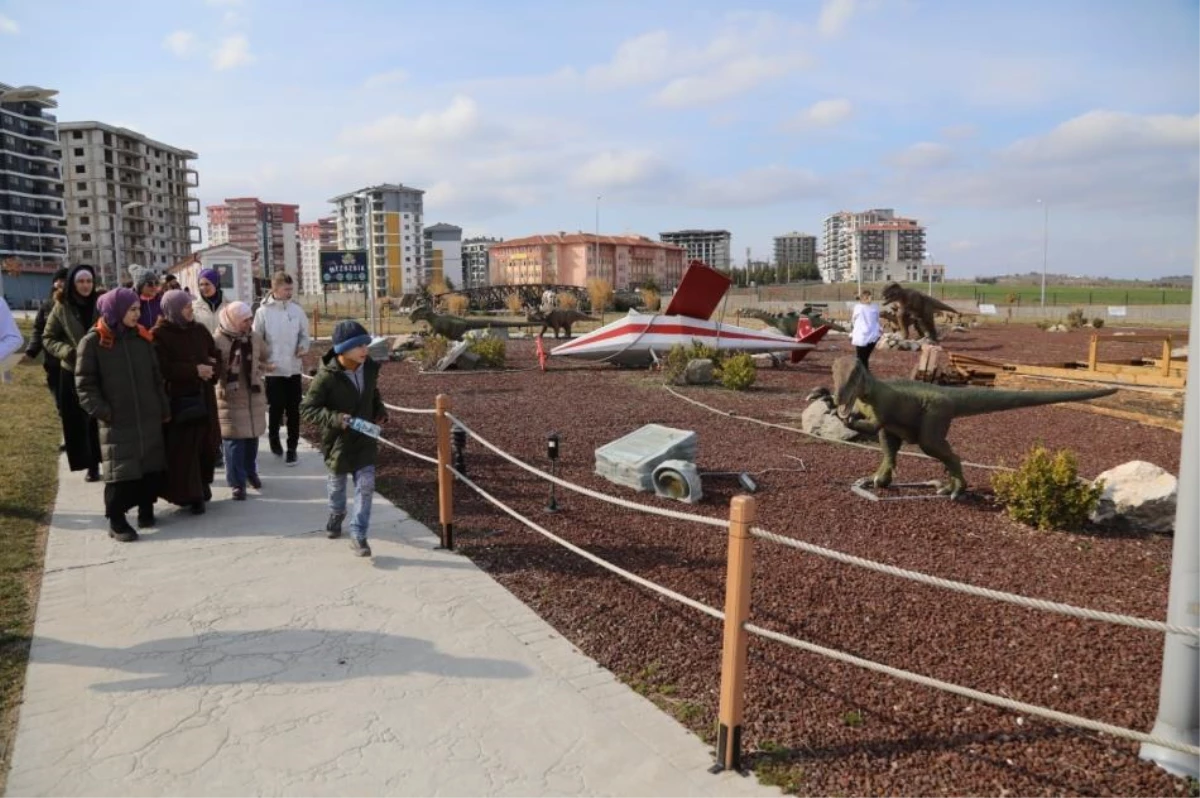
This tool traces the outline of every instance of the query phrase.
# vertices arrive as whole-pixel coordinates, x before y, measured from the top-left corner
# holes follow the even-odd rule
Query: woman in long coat
[[[105,479],[105,507],[110,536],[121,542],[137,541],[138,535],[126,518],[127,511],[137,506],[139,528],[155,526],[153,506],[166,459],[162,429],[169,416],[169,405],[157,359],[148,332],[137,323],[141,307],[134,291],[122,287],[102,296],[97,303],[98,321],[79,343],[76,374],[79,402],[85,411],[98,420]]]
[[[48,317],[43,335],[43,345],[48,355],[57,359],[61,366],[57,393],[68,465],[71,471],[86,470],[86,480],[90,482],[98,481],[101,456],[97,423],[81,408],[76,388],[75,369],[79,344],[96,321],[96,304],[98,293],[95,289],[94,272],[90,265],[78,264],[69,271],[64,286],[55,292],[55,304]]]
[[[269,351],[260,335],[251,331],[253,315],[249,305],[239,301],[226,304],[221,308],[215,340],[225,370],[216,388],[218,413],[224,446],[226,479],[232,490],[234,500],[245,500],[247,484],[258,491],[263,487],[256,468],[259,439],[267,427],[267,404],[263,376],[274,368],[269,361]]]
[[[211,495],[216,450],[220,436],[214,387],[221,374],[220,358],[212,337],[204,326],[195,322],[190,296],[182,290],[172,290],[162,296],[162,314],[153,331],[153,339],[171,406],[172,422],[166,427],[167,475],[159,496],[177,506],[188,506],[193,514],[202,514]],[[204,407],[204,416],[198,420],[185,419],[181,408],[197,405]]]

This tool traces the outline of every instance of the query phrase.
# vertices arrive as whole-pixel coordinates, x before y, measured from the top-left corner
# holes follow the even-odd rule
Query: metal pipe
[[[1194,627],[1200,625],[1200,504],[1195,487],[1200,481],[1200,395],[1196,388],[1200,378],[1200,358],[1192,356],[1188,360],[1184,419],[1167,616],[1167,622]],[[1200,640],[1180,634],[1167,634],[1165,639],[1158,715],[1151,734],[1195,746],[1200,743]],[[1188,754],[1148,744],[1141,744],[1139,758],[1152,761],[1172,774],[1200,779],[1200,760]],[[1190,327],[1193,332],[1200,329],[1200,301],[1193,290]],[[1200,281],[1200,248],[1199,246],[1193,272],[1193,285]]]

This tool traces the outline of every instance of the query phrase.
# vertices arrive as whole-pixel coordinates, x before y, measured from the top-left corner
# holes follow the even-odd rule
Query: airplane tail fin
[[[797,325],[796,340],[802,343],[809,343],[815,346],[823,339],[830,329],[830,325],[826,324],[814,329],[809,317],[801,316],[798,321]],[[804,350],[796,350],[791,353],[791,363],[799,363],[811,349]]]

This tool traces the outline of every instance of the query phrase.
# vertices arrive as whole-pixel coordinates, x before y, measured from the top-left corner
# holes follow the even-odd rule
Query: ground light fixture
[[[467,475],[467,470],[465,462],[465,448],[467,444],[467,434],[466,429],[456,422],[451,428],[452,466],[459,474]]]
[[[550,461],[550,472],[552,476],[556,476],[556,465],[560,455],[560,446],[561,440],[558,432],[552,432],[547,435],[546,441],[547,449],[547,456]],[[549,498],[545,511],[549,513],[553,513],[559,510],[556,499],[556,484],[551,481]]]

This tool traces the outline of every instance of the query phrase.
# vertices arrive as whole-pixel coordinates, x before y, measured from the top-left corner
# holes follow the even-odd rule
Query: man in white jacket
[[[268,409],[268,437],[271,450],[277,457],[285,454],[280,439],[280,427],[285,415],[287,426],[286,465],[296,466],[300,427],[300,404],[303,392],[301,382],[302,364],[301,357],[308,352],[311,343],[306,315],[302,307],[292,301],[294,288],[292,277],[285,272],[279,271],[272,276],[272,289],[255,314],[252,329],[264,338],[275,370],[265,378]]]
[[[22,350],[24,342],[23,337],[19,330],[12,313],[6,301],[0,297],[0,365],[2,371],[0,375],[5,383],[13,381],[9,363],[4,362]]]

